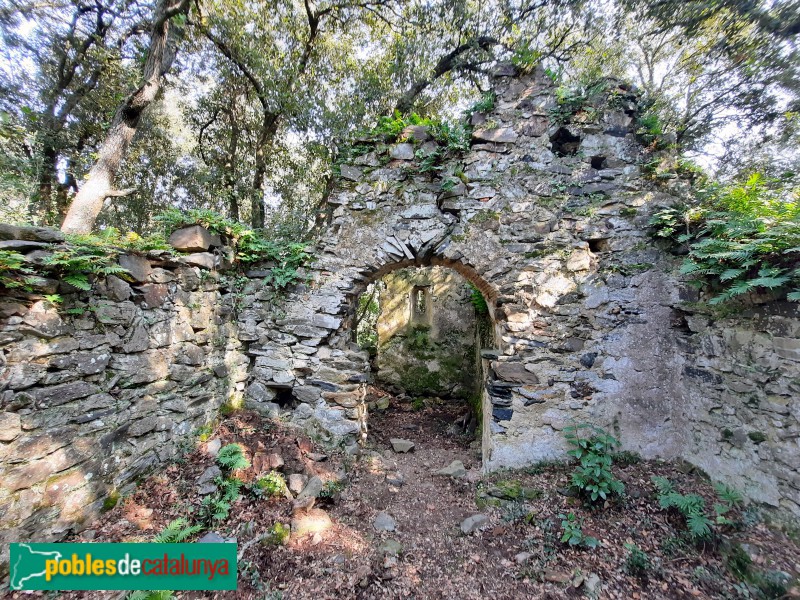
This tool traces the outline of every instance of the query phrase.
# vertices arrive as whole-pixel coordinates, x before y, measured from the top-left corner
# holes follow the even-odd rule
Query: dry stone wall
[[[122,255],[118,262],[128,270],[129,282],[114,276],[95,280],[92,292],[83,292],[54,280],[40,279],[35,283],[49,292],[60,292],[65,300],[61,308],[36,295],[13,294],[11,289],[0,297],[0,545],[7,552],[7,542],[23,540],[56,541],[112,504],[116,498],[132,489],[138,478],[159,464],[174,458],[192,431],[214,418],[220,405],[243,391],[250,363],[236,335],[234,296],[220,284],[220,275],[188,264],[185,259],[152,253],[148,256]],[[42,246],[27,251],[47,252]]]

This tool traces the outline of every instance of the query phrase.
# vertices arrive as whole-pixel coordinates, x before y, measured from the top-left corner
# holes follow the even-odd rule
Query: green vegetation
[[[192,526],[186,518],[179,518],[170,522],[159,534],[154,537],[152,541],[156,543],[181,543],[185,542],[190,538],[204,529],[202,525],[196,524]]]
[[[205,527],[211,527],[217,522],[221,522],[228,518],[233,504],[239,497],[242,485],[241,481],[235,478],[226,478],[218,477],[214,480],[218,488],[215,492],[203,498],[199,507],[197,517],[199,521]]]
[[[272,497],[284,495],[288,489],[284,477],[275,471],[271,471],[266,475],[258,478],[252,487],[252,491],[255,495],[260,496]]]
[[[683,274],[691,276],[697,285],[707,287],[713,295],[709,303],[714,305],[738,298],[750,292],[766,291],[793,301],[800,301],[800,269],[797,265],[800,252],[800,197],[796,191],[757,174],[750,177],[744,185],[728,185],[710,184],[702,190],[695,206],[678,206],[665,209],[656,214],[651,221],[656,237],[667,239],[676,246],[688,248],[688,255],[680,269]]]
[[[186,211],[170,209],[154,217],[162,226],[166,234],[184,226],[198,224],[221,236],[225,244],[233,249],[235,262],[245,265],[261,262],[274,265],[270,268],[270,274],[264,282],[281,290],[297,282],[302,278],[298,270],[309,261],[311,257],[306,250],[306,244],[280,238],[268,239],[263,231],[250,228],[239,222],[229,219],[214,211],[197,209]]]
[[[623,569],[627,573],[641,579],[646,577],[653,570],[653,565],[648,554],[632,543],[627,543],[623,545],[628,551]]]
[[[220,448],[216,458],[217,463],[224,469],[231,470],[244,469],[249,468],[250,462],[244,455],[241,445],[235,443],[228,444]]]
[[[579,465],[574,470],[571,481],[572,486],[594,503],[600,499],[605,500],[614,495],[623,495],[625,486],[615,478],[611,470],[612,460],[612,454],[619,446],[619,441],[599,427],[589,424],[579,424],[564,428],[564,436],[572,448],[568,453],[579,461]]]
[[[284,545],[290,536],[290,527],[281,523],[276,521],[267,531],[267,532],[261,541],[262,544],[275,546]]]
[[[342,480],[330,480],[325,482],[319,496],[321,498],[330,499],[334,498],[344,490],[345,486],[345,482]]]
[[[496,94],[492,91],[488,91],[482,95],[480,99],[471,106],[465,113],[467,115],[471,115],[474,113],[486,113],[490,112],[494,109],[496,101]]]
[[[675,490],[673,485],[668,479],[661,477],[653,477],[652,481],[659,495],[659,504],[662,509],[673,510],[679,513],[685,518],[688,534],[691,541],[698,542],[711,540],[715,533],[715,526],[731,525],[735,524],[726,515],[735,507],[739,506],[742,501],[742,497],[739,493],[732,489],[720,484],[714,485],[720,502],[713,505],[714,515],[713,520],[706,512],[704,498],[696,494],[680,494]]]
[[[583,524],[583,519],[576,516],[573,512],[566,514],[559,514],[558,517],[561,521],[561,528],[562,532],[561,543],[567,543],[571,546],[582,546],[591,549],[598,547],[601,543],[596,538],[584,534],[582,530]]]

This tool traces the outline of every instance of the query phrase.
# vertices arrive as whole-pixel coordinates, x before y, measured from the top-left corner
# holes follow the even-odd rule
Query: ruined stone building
[[[281,299],[263,285],[264,272],[253,268],[244,289],[235,289],[204,251],[179,258],[156,252],[119,258],[133,281],[110,277],[79,297],[85,311],[68,315],[37,299],[0,298],[0,508],[0,540],[59,539],[99,511],[110,494],[129,489],[140,475],[173,457],[180,439],[210,418],[231,396],[243,395],[246,405],[267,414],[285,413],[291,421],[352,452],[370,434],[365,389],[373,374],[368,353],[354,345],[352,331],[357,299],[370,285],[383,279],[387,299],[400,299],[403,317],[387,313],[378,330],[379,345],[412,347],[413,352],[379,353],[375,367],[385,382],[419,393],[476,397],[481,408],[483,468],[518,467],[565,456],[564,426],[589,421],[610,430],[626,448],[648,458],[682,458],[781,513],[800,517],[800,320],[796,304],[772,300],[725,317],[704,312],[678,272],[679,259],[657,245],[647,233],[652,212],[676,202],[689,188],[680,178],[652,179],[642,165],[653,158],[635,136],[636,96],[613,81],[591,118],[563,123],[555,118],[552,82],[540,73],[520,74],[501,65],[492,79],[498,99],[491,113],[475,115],[472,149],[433,172],[414,169],[420,153],[435,151],[437,142],[421,134],[385,149],[378,145],[341,168],[340,182],[328,199],[307,280]],[[487,307],[482,334],[470,299],[477,289]],[[6,236],[34,240],[36,232],[10,233]],[[454,318],[446,306],[462,307]]]

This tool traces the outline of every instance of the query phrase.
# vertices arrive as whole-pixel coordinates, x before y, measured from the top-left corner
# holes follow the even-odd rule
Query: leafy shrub
[[[633,576],[640,578],[646,577],[653,567],[651,560],[647,553],[634,544],[627,543],[623,545],[628,551],[623,569],[627,573]]]
[[[594,502],[600,499],[604,500],[613,494],[620,495],[624,493],[624,485],[615,478],[611,470],[612,460],[611,453],[618,448],[619,444],[618,440],[600,428],[589,424],[580,424],[564,428],[564,434],[567,442],[574,448],[567,453],[576,458],[579,462],[572,475],[572,485],[580,492]]]
[[[683,274],[691,276],[698,286],[708,286],[715,294],[709,303],[719,304],[753,291],[770,290],[793,301],[800,301],[800,270],[797,266],[800,249],[800,198],[797,191],[784,189],[776,182],[767,180],[759,174],[753,174],[744,185],[730,185],[710,184],[699,192],[699,202],[695,207],[677,206],[665,209],[655,214],[651,221],[654,236],[667,239],[674,243],[688,248],[688,255],[680,269]]]
[[[224,469],[231,470],[244,469],[249,468],[250,464],[249,460],[245,457],[243,449],[240,444],[232,443],[224,446],[219,450],[216,459],[217,463]]]
[[[582,530],[583,520],[571,512],[566,515],[560,513],[558,517],[561,521],[561,528],[562,530],[561,543],[567,543],[571,546],[583,546],[592,549],[600,545],[599,541],[595,538],[584,534]]]
[[[184,518],[179,518],[170,522],[159,534],[154,537],[152,541],[156,543],[181,543],[203,530],[203,526],[198,524],[190,525],[188,520]]]

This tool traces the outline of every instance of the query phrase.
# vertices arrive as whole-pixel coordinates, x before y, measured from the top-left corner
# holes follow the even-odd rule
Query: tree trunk
[[[143,71],[143,80],[138,89],[128,96],[124,102],[117,110],[105,139],[99,150],[99,158],[89,172],[87,179],[71,203],[61,230],[67,233],[90,233],[106,198],[127,195],[134,190],[114,190],[114,183],[144,110],[155,100],[160,88],[161,78],[171,66],[176,54],[168,49],[169,26],[171,17],[188,11],[190,0],[178,0],[172,5],[166,0],[161,0],[157,6],[151,34],[148,55]]]
[[[251,226],[255,229],[262,229],[265,225],[264,186],[264,177],[266,173],[267,160],[266,159],[266,149],[270,146],[277,131],[278,119],[279,115],[272,113],[268,113],[264,115],[255,153],[255,165],[253,183],[253,188],[254,192],[252,200],[251,211]]]
[[[37,194],[35,205],[32,212],[38,213],[42,223],[49,225],[54,218],[54,213],[52,200],[53,186],[53,182],[56,176],[56,166],[57,152],[51,145],[47,144],[42,151],[42,158],[40,169]]]

